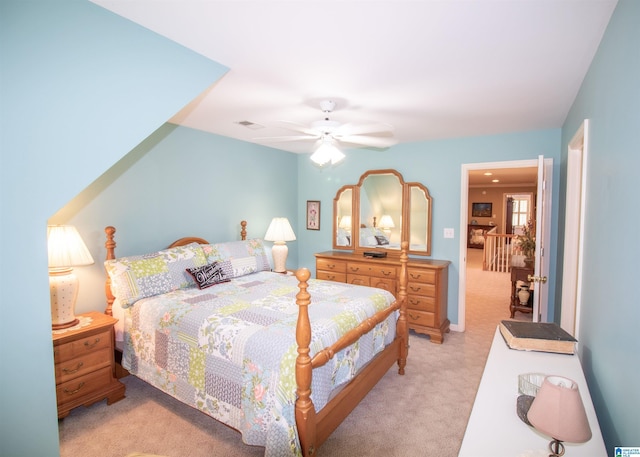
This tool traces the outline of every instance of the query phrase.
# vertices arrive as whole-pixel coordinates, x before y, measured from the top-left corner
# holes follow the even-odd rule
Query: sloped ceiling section
[[[394,137],[401,143],[561,127],[592,59],[617,2],[613,0],[474,0],[374,1],[302,0],[294,2],[270,1],[207,1],[197,0],[163,1],[93,0],[97,4],[134,21],[230,68],[230,72],[205,94],[172,119],[174,123],[258,144],[257,138],[287,135],[293,133],[279,126],[278,121],[290,121],[306,125],[321,119],[320,100],[330,98],[338,103],[331,119],[340,122],[386,123],[394,127]],[[269,146],[295,152],[311,152],[312,142],[268,142]],[[256,124],[258,130],[241,125],[242,120]]]

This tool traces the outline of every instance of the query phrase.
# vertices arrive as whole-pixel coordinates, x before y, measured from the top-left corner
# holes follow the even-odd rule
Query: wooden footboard
[[[297,388],[297,398],[295,408],[296,423],[303,456],[313,456],[321,445],[386,373],[397,360],[399,374],[403,376],[408,352],[408,328],[406,318],[407,255],[408,243],[402,242],[400,285],[398,296],[393,305],[360,323],[357,327],[348,332],[334,344],[321,350],[312,358],[310,357],[311,327],[308,311],[311,299],[307,290],[310,271],[303,267],[296,272],[300,290],[296,297],[296,302],[299,307],[299,311],[296,330],[296,339],[298,347],[298,354],[295,371]],[[317,414],[311,399],[312,369],[325,365],[338,352],[354,343],[361,337],[387,318],[394,310],[399,310],[400,315],[397,324],[395,341],[379,354],[335,397]]]
[[[399,374],[403,375],[408,353],[408,330],[406,314],[408,243],[403,241],[400,260],[401,264],[400,284],[398,296],[392,306],[375,314],[361,323],[332,345],[321,350],[312,359],[310,355],[311,329],[308,307],[311,303],[311,297],[307,290],[310,273],[308,269],[302,268],[295,273],[299,283],[299,291],[295,298],[299,311],[296,329],[297,356],[295,369],[297,398],[295,408],[295,418],[303,456],[313,456],[319,447],[349,414],[385,374],[393,364],[397,362]],[[312,370],[324,365],[340,351],[352,344],[397,310],[399,310],[395,340],[379,354],[317,414],[311,398]],[[105,245],[107,252],[106,259],[115,259],[115,228],[110,226],[105,228],[107,239]],[[105,313],[111,316],[114,299],[108,274],[105,289],[107,304]],[[202,238],[186,237],[172,243],[170,247],[180,246],[194,242],[209,243]],[[241,221],[241,239],[246,240],[246,221]]]

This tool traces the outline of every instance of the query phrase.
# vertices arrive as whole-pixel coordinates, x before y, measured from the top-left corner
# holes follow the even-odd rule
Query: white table
[[[518,375],[525,373],[543,373],[549,375],[560,375],[574,380],[578,385],[592,432],[592,438],[587,442],[582,444],[564,443],[566,450],[565,457],[606,457],[607,455],[597,418],[578,355],[570,355],[512,350],[508,348],[498,328],[497,328],[460,450],[459,457],[543,457],[549,456],[548,445],[552,438],[543,435],[521,421],[516,412],[516,405],[518,394]]]

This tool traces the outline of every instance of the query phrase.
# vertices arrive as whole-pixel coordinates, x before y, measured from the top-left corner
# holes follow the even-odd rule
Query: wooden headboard
[[[116,258],[115,253],[116,244],[114,237],[116,230],[114,226],[108,226],[104,229],[106,234],[106,240],[105,244],[106,252],[106,260],[111,260]],[[105,314],[112,316],[112,307],[115,297],[112,292],[111,285],[111,281],[108,275],[107,276],[105,286],[106,303]],[[206,239],[198,237],[183,237],[171,243],[168,248],[183,246],[195,242],[201,244],[210,244]],[[246,240],[246,230],[247,222],[243,220],[240,222],[241,230],[241,240]]]

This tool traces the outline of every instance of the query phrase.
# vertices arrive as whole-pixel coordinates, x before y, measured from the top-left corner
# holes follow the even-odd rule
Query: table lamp
[[[78,278],[73,272],[73,266],[91,265],[95,262],[91,255],[76,228],[68,225],[53,225],[47,227],[49,279],[50,286],[52,329],[61,329],[76,325],[79,321],[75,316],[75,306],[78,290]]]
[[[527,418],[534,428],[553,439],[549,445],[550,457],[558,457],[564,455],[565,449],[562,442],[583,443],[589,440],[592,435],[582,400],[577,385],[573,380],[559,376],[547,376],[543,382],[527,414]]]
[[[378,223],[379,226],[387,236],[390,236],[391,230],[391,229],[396,227],[390,215],[383,215],[380,220],[379,225]]]
[[[340,217],[339,226],[339,228],[346,230],[344,231],[351,232],[352,220],[351,216],[347,215]]]
[[[286,272],[286,260],[288,252],[288,248],[285,242],[296,240],[296,237],[287,218],[283,217],[277,217],[272,219],[264,238],[268,241],[274,241],[272,253],[274,264],[274,271],[280,273]]]

